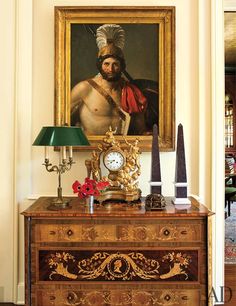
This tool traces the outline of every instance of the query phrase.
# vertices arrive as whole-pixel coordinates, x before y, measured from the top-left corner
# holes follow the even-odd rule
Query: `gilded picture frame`
[[[146,88],[150,95],[146,98],[152,101],[158,116],[149,119],[149,115],[145,113],[148,125],[152,125],[155,120],[158,125],[159,133],[159,143],[160,151],[173,151],[175,142],[175,7],[131,7],[127,6],[119,7],[61,7],[55,7],[55,126],[71,125],[71,91],[74,85],[82,80],[90,77],[95,73],[97,52],[96,39],[91,32],[99,26],[105,24],[118,24],[127,32],[125,44],[129,44],[124,53],[126,64],[126,70],[138,84],[142,83],[141,90],[145,93]],[[125,136],[130,142],[138,137],[141,151],[151,151],[152,138],[150,126],[146,133]],[[87,135],[91,146],[82,148],[84,150],[94,150],[104,135]],[[120,135],[117,137],[121,142],[124,136]],[[157,90],[151,88],[153,84],[157,86]],[[149,114],[157,114],[150,110]]]

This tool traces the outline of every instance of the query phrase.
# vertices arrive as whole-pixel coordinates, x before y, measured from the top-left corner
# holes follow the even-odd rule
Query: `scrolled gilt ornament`
[[[91,159],[84,162],[87,168],[87,175],[88,177],[92,176],[93,179],[98,180],[100,179],[108,181],[110,185],[103,193],[96,198],[98,201],[113,200],[122,200],[130,202],[140,199],[141,191],[138,187],[138,179],[141,173],[141,167],[139,158],[141,153],[139,147],[140,140],[137,138],[131,142],[124,137],[123,137],[126,147],[122,148],[120,141],[115,136],[116,131],[109,127],[109,128],[102,140],[97,147],[97,151],[93,151]],[[102,173],[100,165],[102,161],[104,165],[108,170],[109,174],[103,177]]]

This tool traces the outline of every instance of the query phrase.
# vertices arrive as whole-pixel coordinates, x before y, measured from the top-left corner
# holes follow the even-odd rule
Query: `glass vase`
[[[94,202],[94,195],[89,195],[89,196],[85,198],[86,207],[93,208]]]

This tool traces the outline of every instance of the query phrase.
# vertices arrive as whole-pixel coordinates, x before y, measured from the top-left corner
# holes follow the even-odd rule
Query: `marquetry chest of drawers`
[[[25,219],[25,301],[27,306],[58,306],[71,305],[116,306],[120,305],[129,306],[169,305],[178,306],[184,305],[188,306],[207,305],[209,255],[208,246],[208,219],[211,214],[206,208],[193,199],[190,208],[176,209],[168,198],[165,211],[146,212],[142,202],[134,205],[111,203],[105,206],[95,204],[92,210],[88,208],[76,198],[71,198],[70,208],[66,210],[54,211],[47,210],[52,198],[41,197],[33,205],[23,212]]]

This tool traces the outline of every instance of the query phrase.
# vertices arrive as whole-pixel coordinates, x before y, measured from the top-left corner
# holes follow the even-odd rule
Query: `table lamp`
[[[64,209],[69,207],[69,200],[63,199],[62,195],[61,178],[61,174],[71,169],[72,164],[76,162],[73,161],[73,146],[86,146],[90,145],[88,140],[81,128],[77,127],[59,126],[48,126],[42,128],[39,134],[33,143],[33,146],[45,146],[45,159],[44,164],[48,172],[56,172],[58,175],[58,181],[57,198],[53,199],[53,200],[49,208],[55,210]],[[60,156],[58,165],[52,165],[49,161],[49,146],[60,147]],[[67,154],[66,147],[69,147],[69,155],[67,159]]]

